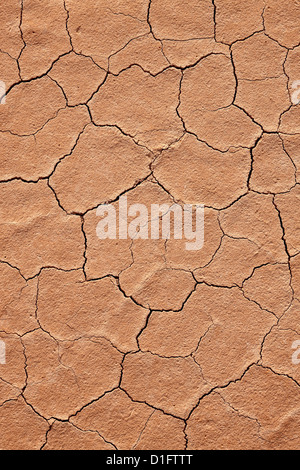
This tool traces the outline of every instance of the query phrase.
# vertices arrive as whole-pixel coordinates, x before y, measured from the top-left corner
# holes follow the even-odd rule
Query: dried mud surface
[[[5,0],[0,10],[0,78],[7,86],[6,104],[0,104],[0,339],[6,344],[6,364],[0,364],[0,449],[297,449],[300,445],[300,365],[292,363],[292,345],[300,336],[300,106],[292,102],[293,82],[300,79],[300,2],[296,0],[87,0]],[[186,251],[182,240],[101,240],[96,237],[97,206],[104,202],[117,206],[120,195],[128,196],[128,203],[205,204],[205,243],[200,251]]]

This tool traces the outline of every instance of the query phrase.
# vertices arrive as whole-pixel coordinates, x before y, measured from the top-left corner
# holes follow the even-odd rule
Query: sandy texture
[[[300,259],[300,2],[296,0],[99,0],[5,0],[0,10],[0,81],[5,83],[6,95],[0,106],[0,345],[5,344],[5,363],[0,363],[0,449],[95,449],[104,450],[175,449],[300,449]],[[128,205],[143,204],[150,213],[150,204],[205,204],[204,246],[198,251],[187,251],[183,239],[98,239],[99,205],[110,203],[120,219],[119,200],[126,194]]]

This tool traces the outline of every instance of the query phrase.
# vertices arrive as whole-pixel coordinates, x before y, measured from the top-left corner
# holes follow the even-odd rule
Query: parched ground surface
[[[0,339],[6,344],[6,364],[0,365],[0,449],[297,449],[300,445],[300,368],[292,346],[300,337],[300,110],[294,83],[300,80],[300,1],[294,0],[120,0],[4,0],[0,10],[0,78],[6,85],[6,102],[0,105]],[[117,206],[120,195],[127,194],[129,204],[205,204],[205,243],[200,251],[187,251],[182,240],[101,240],[96,236],[97,206],[105,201]]]

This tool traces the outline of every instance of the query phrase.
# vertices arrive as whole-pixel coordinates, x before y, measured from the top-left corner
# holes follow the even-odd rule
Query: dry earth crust
[[[292,360],[294,341],[300,341],[300,108],[295,99],[295,84],[300,78],[300,0],[84,0],[4,0],[0,13],[0,79],[6,86],[5,102],[0,103],[0,338],[6,345],[6,364],[0,364],[0,449],[154,449],[300,449],[300,364]],[[111,203],[117,211],[120,195],[127,195],[128,204],[205,204],[205,241],[201,251],[186,251],[183,240],[100,240],[96,235],[98,204]]]

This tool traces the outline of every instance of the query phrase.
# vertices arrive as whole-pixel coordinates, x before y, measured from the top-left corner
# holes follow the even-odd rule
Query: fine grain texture
[[[300,0],[4,0],[0,12],[0,450],[132,450],[175,450],[297,450],[300,443]],[[191,232],[200,234],[202,226],[198,219],[178,237],[178,212],[197,216],[200,204],[204,206],[204,235],[196,249],[190,249]]]

